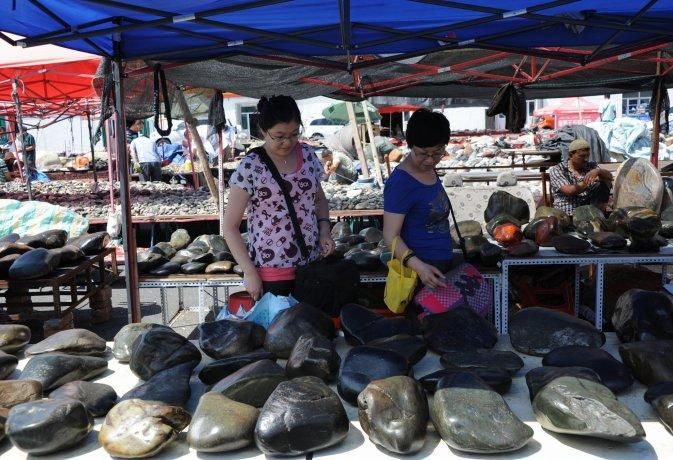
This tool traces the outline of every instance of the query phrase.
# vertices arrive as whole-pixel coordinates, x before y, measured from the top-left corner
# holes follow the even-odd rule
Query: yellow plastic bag
[[[395,313],[401,313],[405,311],[407,305],[412,298],[417,281],[417,273],[410,268],[404,266],[402,261],[410,251],[408,250],[404,253],[401,259],[395,258],[395,249],[399,237],[395,237],[392,244],[392,259],[387,263],[389,269],[386,281],[384,296],[384,300],[389,309]]]

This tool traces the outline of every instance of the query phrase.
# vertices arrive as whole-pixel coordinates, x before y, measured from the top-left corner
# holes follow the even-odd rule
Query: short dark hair
[[[450,124],[447,118],[443,114],[423,108],[413,113],[407,125],[406,136],[407,145],[411,148],[417,146],[422,148],[440,145],[446,145],[451,137]]]
[[[258,123],[261,130],[266,132],[278,123],[288,123],[293,121],[302,126],[301,114],[296,102],[291,96],[278,95],[268,98],[264,96],[258,101],[257,108],[259,114]]]
[[[134,125],[137,120],[135,119],[126,119],[126,128],[129,129]]]

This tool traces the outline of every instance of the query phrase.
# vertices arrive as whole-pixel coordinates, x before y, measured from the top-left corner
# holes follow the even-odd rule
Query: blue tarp
[[[492,46],[526,49],[533,47],[578,46],[595,47],[608,42],[606,49],[615,46],[633,44],[641,45],[671,41],[673,37],[669,27],[673,18],[673,0],[659,0],[627,28],[624,24],[646,6],[647,0],[595,0],[543,2],[526,0],[493,2],[489,0],[463,2],[470,10],[454,2],[395,0],[358,0],[341,2],[351,7],[340,16],[339,2],[334,0],[242,1],[190,0],[129,0],[101,3],[79,0],[42,0],[38,2],[3,0],[0,30],[51,43],[100,55],[113,56],[113,31],[121,26],[121,54],[123,58],[151,57],[168,60],[183,59],[201,59],[229,53],[266,54],[292,54],[304,56],[335,56],[416,52],[428,52],[443,46],[487,47]],[[342,16],[346,27],[341,26]]]

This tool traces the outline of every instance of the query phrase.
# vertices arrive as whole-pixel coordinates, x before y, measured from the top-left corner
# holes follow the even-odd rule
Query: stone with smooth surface
[[[646,402],[651,403],[656,399],[661,396],[668,395],[673,395],[673,381],[665,381],[667,382],[662,382],[649,386],[643,397]]]
[[[95,417],[100,417],[105,416],[110,409],[116,404],[117,399],[117,395],[114,389],[110,385],[84,381],[73,381],[65,384],[50,393],[49,399],[73,399],[82,402],[90,413]]]
[[[43,394],[42,389],[42,385],[40,382],[33,380],[5,380],[0,382],[0,407],[5,408],[10,408],[16,405],[26,402],[41,399]]]
[[[18,324],[2,324],[0,327],[0,350],[9,353],[14,353],[23,348],[31,340],[31,331],[27,326]]]
[[[469,308],[459,307],[443,313],[425,316],[422,321],[422,326],[424,333],[424,337],[430,349],[440,354],[450,351],[484,348],[492,348],[497,341],[497,333],[493,324],[480,316],[473,310]]]
[[[669,433],[673,434],[673,395],[668,394],[659,397],[653,400],[651,404],[658,416],[661,422],[665,427]]]
[[[261,326],[255,323],[248,321],[232,319],[226,319],[222,320],[202,323],[198,326],[200,348],[209,356],[214,359],[220,359],[239,355],[249,353],[263,346],[266,333],[265,329]]]
[[[505,394],[511,386],[512,380],[511,374],[507,371],[501,368],[475,368],[467,370],[458,368],[451,368],[449,369],[442,369],[420,377],[419,381],[427,392],[433,393],[438,389],[440,384],[445,378],[450,377],[456,374],[463,374],[467,373],[475,376],[481,380],[499,394]]]
[[[426,396],[420,384],[412,378],[405,376],[394,376],[384,379],[372,381],[359,395],[357,399],[358,409],[358,419],[363,430],[372,442],[388,451],[399,454],[411,454],[420,451],[424,445],[429,415],[428,404]]]
[[[639,158],[630,158],[620,165],[615,175],[615,179],[613,187],[613,207],[616,209],[631,206],[638,206],[647,207],[654,211],[658,212],[663,198],[664,188],[661,175],[657,168],[652,165],[649,159]]]
[[[252,363],[234,372],[218,382],[210,390],[218,392],[231,399],[240,402],[256,407],[262,407],[269,396],[281,382],[288,380],[283,368],[273,361],[269,360],[261,360]]]
[[[68,238],[68,234],[65,230],[55,229],[48,230],[32,235],[27,235],[17,240],[15,243],[24,244],[33,248],[43,248],[50,249],[62,247]]]
[[[170,241],[170,245],[175,249],[179,251],[187,246],[190,242],[191,238],[187,230],[183,229],[178,229],[171,234]]]
[[[552,350],[559,347],[569,345],[576,345],[590,347],[601,347],[605,342],[605,335],[588,322],[557,311],[541,307],[532,307],[522,309],[512,316],[509,323],[509,332],[511,343],[514,349],[522,353],[537,356],[544,356]]]
[[[157,328],[169,328],[165,326],[153,323],[131,323],[122,327],[115,336],[112,351],[113,355],[119,362],[128,363],[130,359],[132,346],[136,338],[143,333],[150,329]]]
[[[336,335],[334,324],[329,316],[322,311],[304,302],[300,302],[292,307],[284,310],[276,316],[267,330],[264,345],[264,349],[273,353],[280,358],[288,358],[298,338],[303,334],[320,335],[332,340]]]
[[[231,273],[233,269],[233,262],[224,260],[225,261],[216,261],[211,263],[206,267],[205,272],[206,274],[223,273]]]
[[[401,334],[410,335],[416,335],[418,332],[416,327],[409,321],[402,317],[387,318],[367,308],[360,305],[351,303],[343,306],[339,316],[342,331],[347,342],[352,345],[359,345]]]
[[[632,371],[634,376],[641,382],[648,386],[662,382],[673,381],[673,340],[654,340],[656,341],[635,342],[622,344],[619,348],[619,353],[624,364]]]
[[[9,272],[12,265],[20,256],[20,254],[9,254],[0,258],[0,279],[4,279],[8,278]]]
[[[621,442],[637,442],[645,438],[645,432],[638,418],[630,409],[620,402],[607,387],[599,383],[574,377],[564,376],[553,380],[537,393],[532,403],[534,413],[537,420],[543,428],[553,432],[570,434],[600,438]]]
[[[76,238],[67,240],[67,244],[71,244],[79,248],[87,255],[94,255],[98,254],[109,244],[110,238],[109,234],[105,231],[88,234],[84,234]]]
[[[16,368],[18,364],[18,359],[16,356],[0,351],[0,380],[7,378]]]
[[[391,350],[399,353],[406,357],[410,364],[413,365],[419,362],[427,353],[427,345],[424,339],[419,336],[413,336],[405,334],[399,334],[389,337],[383,338],[368,342],[367,345],[373,347]]]
[[[303,376],[314,376],[326,381],[331,381],[335,379],[341,362],[340,356],[337,352],[333,343],[327,337],[307,335],[301,335],[297,341],[287,361],[285,370],[288,377],[292,378]]]
[[[598,374],[602,383],[612,391],[617,393],[628,389],[633,383],[634,379],[629,368],[615,358],[609,353],[601,349],[576,346],[565,346],[554,349],[543,358],[542,363],[545,366],[572,367],[573,366],[590,368]]]
[[[9,278],[16,280],[26,280],[44,277],[50,273],[58,266],[59,262],[58,257],[54,254],[43,248],[39,248],[26,252],[13,262],[9,270]]]
[[[204,366],[199,373],[198,378],[204,383],[208,385],[215,383],[234,372],[254,362],[266,359],[276,362],[276,356],[262,349],[249,353],[222,359],[211,362]]]
[[[181,272],[185,274],[196,274],[204,272],[207,265],[206,263],[196,262],[189,262],[182,265],[181,268]]]
[[[320,450],[341,442],[349,433],[349,420],[341,400],[326,384],[316,377],[300,377],[279,384],[262,409],[255,428],[254,435],[256,445],[265,455],[297,456]]]
[[[106,352],[106,341],[95,333],[85,329],[70,329],[68,330],[60,331],[29,347],[25,350],[25,354],[28,356],[54,352],[75,355],[104,356]]]
[[[181,264],[174,261],[176,257],[167,262],[151,270],[150,270],[149,274],[157,276],[166,276],[177,273],[181,270]]]
[[[191,362],[195,368],[201,360],[201,353],[198,348],[181,335],[168,328],[153,328],[138,336],[133,344],[129,364],[131,371],[143,380],[148,380],[156,373],[179,364]]]
[[[558,377],[567,376],[574,377],[601,383],[600,376],[594,371],[586,367],[572,366],[568,367],[542,366],[530,370],[526,375],[526,383],[528,388],[531,401],[540,390],[546,385]]]
[[[179,407],[170,406],[160,403],[154,403],[141,400],[127,400],[119,403],[109,411],[101,427],[98,438],[101,445],[109,455],[114,457],[131,458],[149,457],[157,454],[176,438],[179,432],[183,430],[189,423],[191,418],[188,412]]]
[[[21,380],[30,379],[35,380],[42,384],[43,391],[47,392],[69,382],[77,380],[88,380],[104,372],[107,368],[107,361],[103,358],[83,355],[79,356],[60,354],[44,354],[36,355],[30,358],[24,367],[20,375]]]
[[[236,450],[246,447],[252,444],[254,440],[254,431],[260,411],[255,407],[232,400],[219,393],[210,391],[202,395],[192,419],[187,436],[187,441],[192,448],[200,452],[224,452]]]
[[[13,444],[18,448],[32,455],[42,455],[57,452],[76,445],[84,439],[93,428],[93,419],[91,415],[80,401],[70,399],[58,400],[47,399],[38,401],[27,402],[14,407],[9,412],[6,425],[6,434]]]
[[[192,393],[189,385],[191,373],[194,367],[194,362],[186,362],[163,370],[153,375],[150,379],[143,383],[132,389],[122,396],[121,400],[137,399],[149,401],[161,402],[170,406],[175,406],[184,407]]]
[[[621,295],[617,301],[612,317],[612,323],[621,342],[628,342],[667,339],[673,339],[673,301],[664,293],[638,289],[630,289]]]
[[[477,368],[501,368],[513,375],[525,365],[522,360],[516,353],[509,351],[491,350],[477,349],[466,351],[450,351],[443,354],[440,358],[440,363],[446,368],[459,368],[467,370]]]

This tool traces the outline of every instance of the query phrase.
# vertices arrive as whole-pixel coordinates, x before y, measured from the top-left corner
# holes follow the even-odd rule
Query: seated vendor
[[[567,160],[553,167],[549,171],[553,202],[553,206],[571,216],[575,208],[584,205],[592,204],[604,211],[610,196],[610,191],[612,183],[612,175],[609,171],[599,168],[596,162],[589,161],[591,145],[584,139],[576,139],[569,145],[569,156]]]
[[[325,150],[322,155],[321,160],[323,164],[325,174],[324,179],[340,184],[350,184],[356,181],[358,177],[358,174],[352,159],[346,154],[340,151],[335,151]]]

